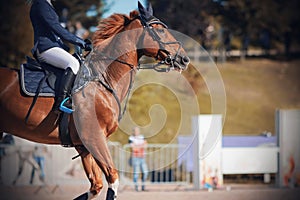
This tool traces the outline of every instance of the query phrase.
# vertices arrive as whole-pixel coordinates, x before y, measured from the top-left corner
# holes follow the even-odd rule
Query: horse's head
[[[158,60],[160,65],[164,65],[169,66],[167,70],[174,69],[180,71],[185,70],[189,64],[190,60],[183,48],[181,42],[177,41],[168,29],[167,25],[166,25],[157,18],[153,16],[153,11],[151,5],[149,4],[148,8],[144,8],[139,1],[138,5],[140,17],[139,18],[143,27],[143,32],[139,42],[138,48],[142,49],[144,55],[152,57]]]
[[[99,23],[98,28],[93,37],[93,45],[99,50],[95,56],[96,58],[103,57],[110,60],[122,60],[122,64],[128,62],[128,58],[121,58],[120,55],[127,55],[128,51],[137,50],[138,58],[144,55],[154,58],[159,62],[151,67],[139,67],[144,68],[154,69],[158,71],[168,71],[172,69],[179,71],[186,69],[190,61],[183,48],[181,43],[171,34],[171,32],[165,24],[155,17],[154,17],[151,5],[149,4],[148,8],[144,8],[139,2],[138,8],[139,7],[138,11],[134,11],[130,13],[130,16],[119,14],[115,14],[103,20]],[[131,63],[130,66],[134,66],[136,64]],[[106,47],[108,50],[104,50]],[[164,67],[158,67],[162,65]]]

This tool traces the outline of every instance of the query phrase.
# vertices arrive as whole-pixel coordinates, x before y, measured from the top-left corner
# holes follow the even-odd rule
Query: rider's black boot
[[[71,68],[67,68],[62,76],[60,86],[57,95],[56,95],[54,104],[52,110],[56,112],[61,112],[60,107],[61,103],[66,99],[66,97],[70,96],[70,93],[76,76],[73,72]],[[72,109],[72,104],[70,100],[69,100],[62,104],[66,107],[70,109]]]

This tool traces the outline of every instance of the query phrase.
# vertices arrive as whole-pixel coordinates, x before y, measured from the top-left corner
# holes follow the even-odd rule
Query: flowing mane
[[[138,11],[132,11],[130,14],[130,16],[123,14],[114,14],[109,17],[102,20],[100,22],[97,27],[98,30],[94,33],[93,38],[93,44],[94,46],[98,46],[102,41],[107,39],[115,35],[123,30],[123,28],[138,16],[140,16],[139,15]]]

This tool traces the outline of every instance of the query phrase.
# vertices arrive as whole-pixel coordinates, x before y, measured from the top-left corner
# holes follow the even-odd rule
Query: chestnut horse
[[[100,192],[103,186],[102,179],[102,171],[108,183],[107,200],[117,199],[117,188],[119,183],[117,170],[114,165],[107,144],[107,137],[117,129],[119,120],[122,114],[120,103],[126,96],[130,90],[134,76],[139,68],[139,59],[144,55],[158,59],[158,64],[153,66],[153,69],[160,70],[157,66],[163,64],[164,68],[173,69],[180,71],[185,69],[189,63],[189,59],[182,48],[181,44],[171,34],[164,23],[153,16],[151,5],[146,9],[139,3],[139,11],[134,11],[128,15],[115,14],[99,22],[98,30],[93,34],[93,50],[84,63],[91,70],[91,75],[87,77],[88,83],[79,91],[73,93],[72,97],[75,110],[71,117],[69,128],[72,141],[82,160],[85,172],[91,184],[90,191],[81,195],[76,199],[88,199],[95,198]],[[60,144],[58,129],[58,121],[59,115],[51,111],[54,99],[47,97],[39,97],[26,124],[25,117],[34,98],[23,95],[20,88],[18,71],[6,68],[0,68],[0,133],[6,132],[25,139],[40,143],[51,144]]]

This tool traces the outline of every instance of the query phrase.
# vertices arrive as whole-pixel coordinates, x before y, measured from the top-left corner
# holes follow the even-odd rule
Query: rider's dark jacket
[[[31,21],[34,31],[34,47],[31,51],[35,54],[37,49],[41,53],[53,47],[59,47],[67,50],[67,46],[63,43],[62,39],[76,45],[81,45],[85,43],[82,40],[71,33],[61,26],[58,15],[56,13],[52,5],[45,0],[33,0],[33,3],[31,7],[30,13],[30,17]]]

